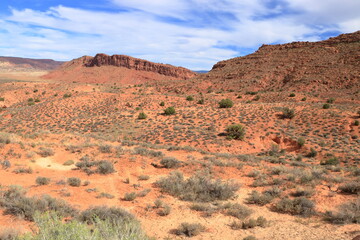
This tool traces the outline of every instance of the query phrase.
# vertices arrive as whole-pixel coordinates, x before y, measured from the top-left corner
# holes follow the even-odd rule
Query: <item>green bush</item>
[[[63,98],[69,98],[73,95],[71,93],[67,93],[63,95]]]
[[[302,101],[306,101],[307,99],[308,98],[304,97],[300,100]]]
[[[301,138],[298,138],[297,142],[300,147],[303,147],[304,146],[306,141],[305,140],[303,137],[299,137]]]
[[[191,237],[195,236],[200,234],[200,233],[205,231],[205,227],[203,225],[196,223],[183,223],[175,230],[175,234],[177,235]]]
[[[193,96],[187,96],[186,99],[188,101],[193,101],[194,100]]]
[[[360,124],[358,120],[355,120],[354,122],[354,126],[359,126]]]
[[[124,200],[127,201],[132,201],[136,199],[137,195],[135,192],[130,192],[132,193],[125,193]]]
[[[162,101],[162,103],[161,101],[159,105],[161,106],[165,106],[165,102]]]
[[[54,153],[53,149],[49,148],[40,147],[38,152],[37,153],[42,157],[46,157],[53,156],[54,154]]]
[[[50,178],[42,177],[37,177],[36,180],[36,184],[41,185],[48,185],[50,182]]]
[[[322,108],[325,109],[329,109],[331,105],[327,103],[323,105]]]
[[[165,115],[174,115],[176,112],[174,107],[169,107],[165,109],[164,112]]]
[[[333,98],[329,98],[327,101],[327,103],[331,104],[335,102],[335,99]]]
[[[110,145],[100,145],[99,147],[99,151],[102,153],[111,153],[112,151],[112,146]]]
[[[134,220],[123,222],[125,221],[116,221],[102,220],[95,215],[93,216],[95,220],[90,226],[86,223],[81,222],[77,220],[63,221],[62,218],[58,217],[56,213],[51,212],[41,215],[37,214],[35,218],[36,226],[38,230],[35,235],[31,234],[20,236],[18,240],[41,240],[45,239],[58,240],[105,240],[103,239],[112,240],[147,240],[149,239],[143,231],[138,221]]]
[[[231,139],[242,140],[244,139],[245,133],[245,127],[239,124],[233,124],[235,125],[231,125],[226,128],[227,138]]]
[[[0,97],[0,101],[5,101],[5,98],[4,97]]]
[[[314,214],[315,212],[314,207],[315,209],[315,203],[310,200],[303,197],[298,197],[300,198],[288,199],[290,198],[285,198],[276,203],[274,207],[274,210],[281,213],[286,213],[290,214],[295,215],[309,216]]]
[[[114,166],[112,162],[105,160],[101,160],[103,161],[99,161],[97,165],[97,169],[96,171],[97,173],[105,175],[110,174],[114,172],[115,172]]]
[[[290,109],[286,107],[284,109],[283,107],[282,114],[282,118],[286,119],[290,119],[294,118],[295,114],[295,110],[294,109]]]
[[[229,108],[233,107],[234,104],[233,104],[232,100],[228,99],[222,99],[219,103],[219,107],[222,108]]]
[[[198,100],[197,104],[202,104],[200,105],[204,104],[205,101],[204,98],[202,98]]]
[[[295,93],[292,93],[288,96],[291,97],[295,97]]]
[[[225,206],[226,212],[227,215],[235,217],[239,219],[244,219],[251,215],[252,211],[252,210],[245,206],[237,203],[233,204],[230,204]]]
[[[96,207],[91,207],[81,212],[78,218],[79,220],[88,224],[92,224],[96,223],[96,220],[99,219],[103,221],[118,222],[127,222],[135,220],[135,218],[132,214],[121,208],[116,207],[98,206],[94,206]]]
[[[314,148],[310,148],[310,152],[306,155],[306,157],[313,158],[317,156],[317,152]]]
[[[321,162],[321,165],[338,165],[340,162],[337,157],[334,157],[330,158],[326,160]]]
[[[177,168],[181,166],[181,161],[180,161],[173,157],[167,157],[163,158],[160,162],[160,164],[161,164],[166,168],[170,169],[171,168]]]
[[[68,178],[67,181],[68,185],[75,187],[79,187],[81,185],[81,181],[80,179],[75,177],[70,177],[72,178]]]
[[[141,119],[146,119],[147,117],[147,116],[144,112],[140,112],[138,116],[138,119],[143,120]]]
[[[162,189],[163,192],[166,192],[183,200],[188,201],[209,202],[217,200],[226,200],[234,196],[239,187],[237,184],[229,182],[223,182],[220,180],[216,180],[212,179],[207,175],[198,173],[185,180],[181,172],[172,172],[168,177],[162,178],[156,182],[156,186]]]

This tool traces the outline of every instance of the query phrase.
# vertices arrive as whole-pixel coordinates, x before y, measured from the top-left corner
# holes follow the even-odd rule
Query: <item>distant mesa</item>
[[[0,57],[0,70],[4,72],[21,71],[46,71],[53,70],[57,68],[63,64],[65,62],[50,60],[52,59],[32,59],[28,58],[12,57]]]
[[[135,84],[154,81],[170,79],[175,80],[173,79],[185,80],[194,77],[196,73],[188,69],[181,67],[176,67],[171,65],[156,63],[124,55],[114,55],[110,56],[105,54],[97,54],[95,57],[85,56],[65,63],[59,68],[44,76],[44,78],[68,81],[74,81],[94,83],[117,82],[131,84]]]

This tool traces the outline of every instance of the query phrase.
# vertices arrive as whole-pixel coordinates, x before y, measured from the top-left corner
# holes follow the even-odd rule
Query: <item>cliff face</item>
[[[239,57],[224,61],[219,62],[215,64],[210,72],[199,76],[197,80],[208,82],[214,89],[218,88],[238,90],[246,88],[257,90],[267,90],[294,89],[307,91],[312,90],[319,90],[360,88],[360,31],[354,33],[341,35],[324,41],[316,42],[295,42],[286,44],[272,45],[264,45],[254,53],[243,57]]]
[[[61,80],[66,81],[74,81],[94,83],[115,82],[130,84],[135,84],[169,79],[172,80],[184,80],[195,76],[197,74],[183,67],[177,67],[169,65],[156,63],[123,55],[115,55],[111,56],[104,54],[97,54],[95,57],[85,56],[68,62],[64,64],[58,69],[48,74],[44,78]]]
[[[144,71],[157,73],[162,75],[169,76],[182,79],[187,79],[195,76],[195,73],[185,68],[180,67],[176,67],[169,65],[155,63],[148,61],[127,56],[123,55],[114,55],[110,56],[105,54],[97,54],[94,58],[90,59],[85,64],[86,67],[91,67],[98,66],[96,67],[106,66],[110,66],[123,67],[140,71]]]

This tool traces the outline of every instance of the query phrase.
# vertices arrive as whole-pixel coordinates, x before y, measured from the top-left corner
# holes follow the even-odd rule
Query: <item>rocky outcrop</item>
[[[95,57],[85,56],[65,63],[58,69],[44,76],[44,78],[65,81],[72,81],[92,83],[105,83],[109,82],[127,84],[138,84],[174,80],[185,80],[196,76],[196,73],[185,68],[164,64],[156,63],[123,55],[115,55],[111,56],[104,54],[97,54]]]
[[[176,78],[187,79],[195,76],[195,73],[185,68],[179,67],[175,67],[170,65],[155,63],[148,61],[124,55],[114,55],[110,56],[105,54],[98,54],[92,58],[88,58],[84,65],[84,66],[89,67],[113,66],[120,67],[124,67],[129,69],[133,69],[139,71],[144,71],[157,73],[162,75],[174,77]]]
[[[228,89],[239,90],[243,89],[264,90],[282,90],[293,89],[307,91],[313,90],[324,91],[332,89],[339,89],[360,88],[360,31],[354,33],[341,35],[324,41],[316,42],[295,42],[286,44],[270,45],[263,45],[254,53],[243,57],[239,57],[219,62],[213,66],[212,70],[208,74],[203,74],[198,77],[199,82],[207,82],[209,86],[214,89]]]

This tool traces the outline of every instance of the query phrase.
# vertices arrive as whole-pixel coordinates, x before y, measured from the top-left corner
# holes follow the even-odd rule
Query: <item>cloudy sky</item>
[[[187,67],[194,70],[209,69],[218,61],[248,54],[254,51],[263,44],[285,43],[295,41],[317,41],[340,34],[360,30],[360,0],[168,0],[0,0],[0,56],[13,56],[35,58],[49,58],[57,60],[69,60],[86,55],[93,55],[97,53],[116,54],[124,54],[157,62]]]

